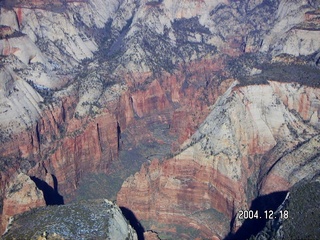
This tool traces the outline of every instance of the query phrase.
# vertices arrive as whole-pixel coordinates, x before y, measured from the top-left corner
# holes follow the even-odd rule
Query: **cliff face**
[[[155,226],[167,232],[178,232],[179,226],[192,226],[196,230],[179,237],[215,235],[221,237],[228,233],[231,219],[241,207],[248,207],[252,199],[258,195],[286,189],[307,175],[303,168],[295,169],[295,155],[299,155],[313,163],[318,161],[315,154],[318,145],[317,136],[319,126],[318,109],[318,44],[317,1],[180,1],[176,3],[169,1],[59,1],[5,1],[1,3],[0,23],[2,31],[0,42],[1,59],[0,98],[0,151],[1,169],[0,194],[5,204],[9,183],[16,172],[23,172],[42,188],[45,200],[54,194],[57,200],[46,204],[69,202],[80,196],[86,198],[87,179],[96,182],[95,192],[105,189],[104,194],[114,198],[125,178],[138,171],[143,163],[151,161],[150,166],[144,165],[139,173],[125,182],[118,196],[119,202],[134,211],[153,228],[150,219],[156,219]],[[101,173],[106,185],[101,187],[96,177]],[[235,221],[234,230],[242,224]],[[152,193],[159,195],[158,199],[152,198]],[[128,194],[133,195],[132,199],[125,199]],[[167,221],[173,225],[161,225]],[[167,158],[164,162],[155,159]],[[216,225],[207,225],[212,220]],[[289,170],[282,175],[283,168]]]
[[[230,80],[220,85],[213,80],[207,83],[212,87],[216,87],[214,92],[210,92],[204,86],[196,87],[194,82],[187,86],[183,86],[186,81],[185,73],[181,72],[174,76],[169,74],[161,79],[155,79],[145,88],[130,92],[114,85],[113,93],[106,92],[100,103],[104,104],[104,108],[100,108],[86,101],[75,108],[74,102],[79,101],[76,97],[64,96],[62,101],[52,103],[46,108],[42,102],[41,119],[30,125],[30,130],[14,136],[15,142],[10,141],[2,143],[1,150],[3,158],[10,158],[14,156],[17,160],[17,168],[19,165],[18,158],[27,160],[28,165],[24,166],[29,175],[44,179],[47,172],[51,173],[58,179],[60,191],[65,197],[71,199],[82,176],[89,172],[108,172],[110,163],[117,162],[120,149],[129,151],[133,148],[132,153],[142,142],[155,142],[169,149],[176,148],[194,132],[198,123],[209,113],[208,103],[212,101],[228,87]],[[201,72],[205,74],[211,74],[204,63],[198,63],[196,67],[203,66]],[[144,130],[144,135],[137,134]],[[91,113],[88,117],[86,111]],[[203,102],[203,96],[207,97]],[[197,75],[198,71],[192,74]],[[6,172],[2,173],[7,176]]]
[[[215,104],[212,111],[180,152],[172,158],[163,161],[155,160],[143,166],[140,171],[126,180],[118,194],[117,203],[135,211],[138,218],[154,229],[183,238],[189,239],[198,235],[205,239],[214,236],[221,238],[226,236],[230,230],[230,219],[236,218],[231,230],[240,227],[241,223],[237,218],[237,212],[242,209],[250,209],[251,201],[258,196],[287,190],[302,179],[311,178],[317,174],[319,158],[318,150],[319,140],[318,129],[319,125],[318,110],[319,90],[297,84],[288,83],[268,82],[269,84],[245,86],[232,86]],[[181,226],[186,227],[181,231]],[[316,119],[312,117],[315,113]]]
[[[43,192],[38,189],[36,185],[26,174],[20,173],[12,179],[7,186],[4,198],[3,205],[2,221],[7,222],[9,218],[17,214],[19,214],[34,208],[47,205],[44,199]]]

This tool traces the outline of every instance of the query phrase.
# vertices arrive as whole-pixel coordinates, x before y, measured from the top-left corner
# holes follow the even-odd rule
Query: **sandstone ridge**
[[[249,209],[252,200],[261,195],[266,195],[274,192],[287,191],[292,186],[301,180],[310,179],[318,173],[319,154],[316,149],[319,145],[319,117],[313,118],[314,113],[318,117],[318,106],[314,106],[319,100],[319,90],[292,84],[270,82],[265,85],[254,85],[242,87],[232,86],[215,104],[212,111],[194,135],[183,146],[182,151],[172,158],[161,162],[154,160],[148,165],[144,165],[139,172],[127,179],[118,194],[117,202],[121,205],[134,210],[138,218],[157,231],[164,231],[173,236],[189,239],[198,236],[205,238],[215,235],[221,239],[228,235],[230,220],[236,217],[236,213],[242,209]],[[189,229],[188,233],[179,231],[179,226],[184,226]],[[242,225],[237,219],[233,227],[234,231]],[[309,96],[308,101],[304,101],[304,96]],[[289,92],[295,92],[294,96]]]

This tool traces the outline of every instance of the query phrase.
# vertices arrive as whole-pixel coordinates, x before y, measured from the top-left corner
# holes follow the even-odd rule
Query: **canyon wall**
[[[33,180],[38,190],[28,187],[32,197],[36,191],[37,198],[29,207],[67,203],[85,195],[87,177],[95,183],[97,174],[102,174],[108,181],[103,188],[107,197],[114,198],[124,180],[132,174],[123,185],[117,197],[120,204],[132,210],[150,229],[185,238],[192,236],[208,237],[214,235],[222,239],[229,231],[234,232],[242,223],[237,221],[230,224],[240,208],[248,208],[252,200],[259,195],[287,189],[302,178],[313,176],[309,165],[319,162],[317,155],[319,119],[318,115],[319,103],[317,56],[319,32],[317,1],[198,1],[182,1],[175,3],[168,1],[88,1],[23,1],[1,2],[0,27],[1,74],[0,83],[0,152],[1,168],[0,194],[3,207],[19,203],[7,194],[18,172]],[[23,203],[17,212],[10,212],[7,207],[3,208],[2,231],[9,217],[27,208]],[[183,234],[181,228],[190,227],[190,231]],[[297,162],[296,155],[301,156],[301,162]],[[296,168],[300,163],[306,168]],[[40,188],[44,196],[38,195]]]
[[[282,83],[271,81],[263,85],[240,86],[234,85],[223,95],[219,99],[213,107],[212,111],[193,136],[174,157],[163,161],[154,160],[149,164],[144,164],[139,172],[128,178],[118,194],[117,202],[121,206],[134,210],[137,217],[153,230],[183,239],[190,239],[195,237],[208,238],[215,236],[221,239],[228,235],[229,231],[236,231],[243,223],[236,217],[239,210],[250,209],[251,202],[259,195],[265,195],[275,192],[288,191],[290,187],[303,179],[312,179],[319,171],[319,156],[317,148],[319,147],[319,90],[291,83]],[[234,225],[230,226],[230,222],[234,218]]]

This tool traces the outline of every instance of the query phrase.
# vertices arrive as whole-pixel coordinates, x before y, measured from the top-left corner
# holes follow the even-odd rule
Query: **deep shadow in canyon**
[[[260,196],[253,200],[250,209],[254,212],[258,211],[259,215],[258,219],[252,218],[254,219],[248,219],[244,221],[242,225],[235,234],[230,234],[223,240],[242,240],[249,239],[251,235],[255,235],[262,231],[266,224],[269,219],[266,218],[266,213],[263,211],[268,211],[272,210],[273,212],[277,210],[278,207],[282,204],[286,197],[288,191],[282,191],[278,192],[274,192],[267,195]],[[234,219],[231,221],[234,222]]]
[[[136,217],[134,213],[129,209],[125,207],[120,207],[121,211],[124,216],[129,222],[132,227],[136,232],[138,237],[138,240],[144,240],[144,234],[145,230],[143,226],[142,226],[140,222]]]
[[[54,186],[54,188],[53,188],[44,181],[34,176],[30,177],[34,182],[36,185],[43,193],[46,204],[47,205],[63,205],[64,203],[63,195],[62,197],[58,192],[58,185],[57,178],[53,175],[52,175]]]

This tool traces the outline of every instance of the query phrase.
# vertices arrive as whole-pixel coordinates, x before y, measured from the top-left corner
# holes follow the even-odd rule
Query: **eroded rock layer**
[[[17,1],[0,1],[0,167],[0,196],[4,206],[11,201],[19,202],[7,194],[16,173],[23,173],[35,183],[38,189],[28,188],[31,196],[40,189],[46,205],[59,204],[81,198],[115,197],[125,179],[135,173],[124,183],[117,200],[137,214],[151,230],[155,229],[184,238],[192,237],[222,237],[238,228],[242,223],[232,219],[240,208],[249,207],[251,201],[259,195],[284,190],[301,179],[311,177],[317,170],[318,157],[319,101],[319,1],[228,1],[224,0],[192,1],[105,1],[97,0],[75,1]],[[3,231],[11,213],[4,208]],[[45,204],[39,197],[35,204],[30,203],[30,208]],[[150,160],[150,166],[144,164],[140,172],[141,165]],[[311,164],[315,170],[309,171]]]
[[[162,161],[156,160],[143,166],[140,171],[126,180],[118,194],[118,204],[134,210],[138,218],[146,222],[150,227],[179,237],[188,239],[198,236],[209,238],[213,236],[221,238],[225,237],[229,231],[235,231],[242,223],[236,218],[239,210],[250,209],[251,202],[258,196],[287,190],[302,179],[312,179],[319,171],[319,137],[318,133],[319,123],[318,113],[319,109],[318,103],[320,95],[320,90],[291,83],[280,83],[271,81],[267,84],[246,86],[232,86],[216,103],[207,118],[190,140],[185,143],[183,149],[171,159]],[[230,219],[235,219],[234,225],[230,228]],[[184,226],[184,230],[180,230],[179,226]]]

